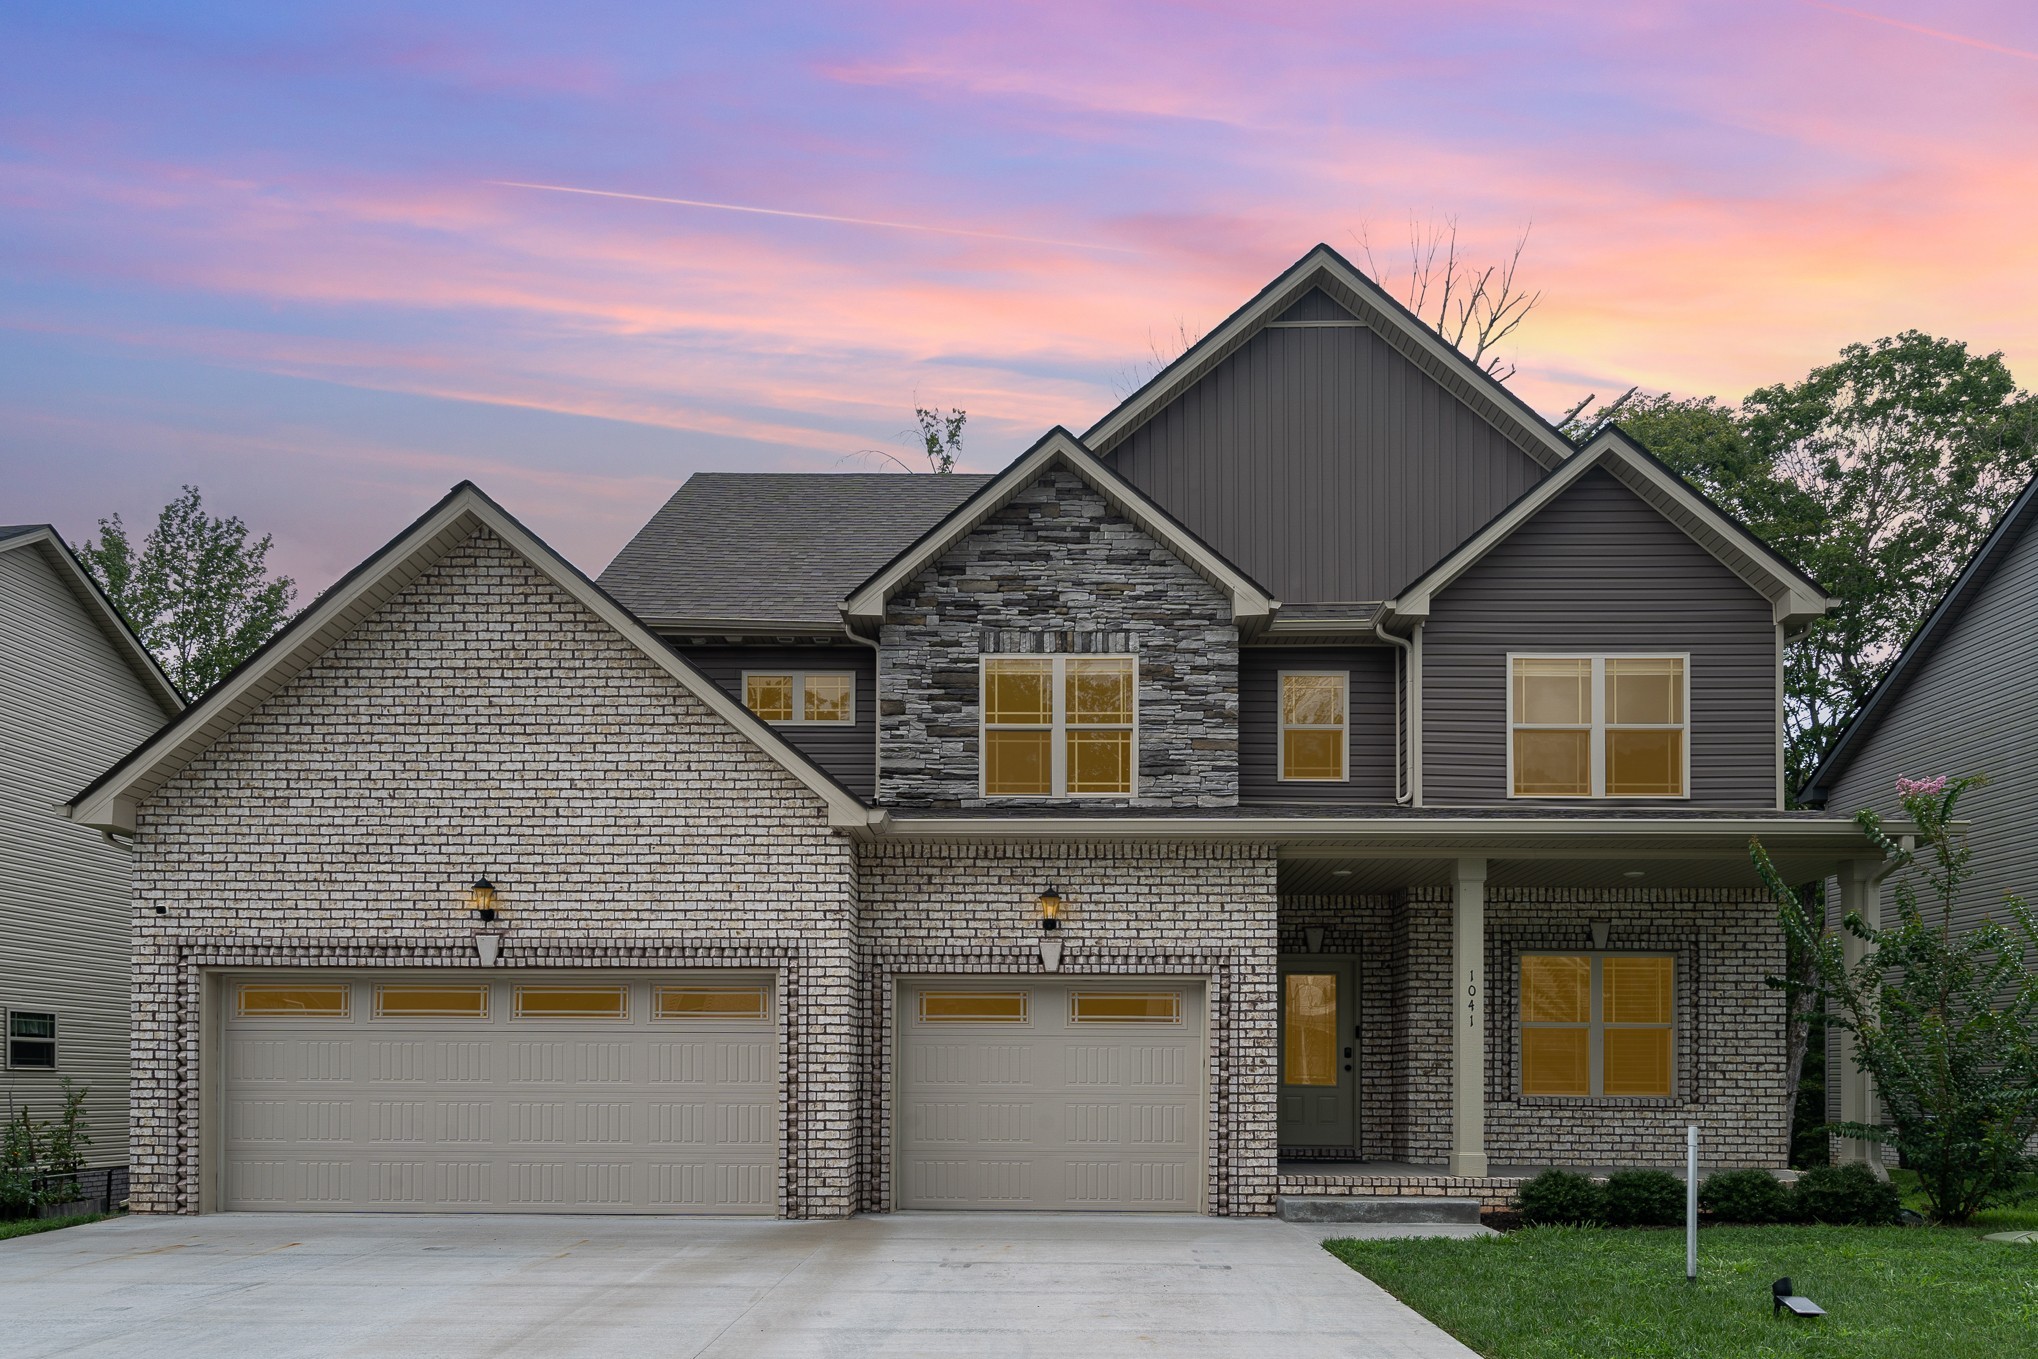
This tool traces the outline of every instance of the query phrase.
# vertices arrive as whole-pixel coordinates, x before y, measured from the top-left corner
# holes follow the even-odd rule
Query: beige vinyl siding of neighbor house
[[[51,1118],[60,1106],[63,1076],[89,1087],[90,1165],[123,1164],[127,1158],[129,1053],[129,854],[105,842],[98,831],[68,822],[58,807],[157,728],[168,716],[49,557],[50,547],[33,545],[0,551],[0,768],[0,909],[0,1007],[58,1015],[58,1065],[55,1071],[0,1069],[8,1108],[29,1107],[37,1118]]]

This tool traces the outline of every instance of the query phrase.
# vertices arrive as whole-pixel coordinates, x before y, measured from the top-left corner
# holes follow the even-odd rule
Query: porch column
[[[1449,1171],[1454,1176],[1483,1177],[1488,1172],[1484,1137],[1485,1023],[1484,965],[1485,961],[1484,892],[1488,862],[1482,858],[1459,858],[1454,869],[1453,980],[1451,990],[1453,1009],[1453,1125]]]
[[[1830,1080],[1837,1082],[1840,1095],[1840,1119],[1846,1122],[1871,1124],[1879,1121],[1879,1106],[1870,1077],[1855,1067],[1856,1034],[1842,1030],[1832,1051],[1837,1069],[1828,1073]],[[1841,918],[1857,912],[1868,926],[1881,926],[1881,885],[1885,861],[1864,859],[1843,863],[1839,874]],[[1836,1152],[1838,1163],[1860,1163],[1880,1168],[1879,1145],[1862,1139],[1840,1138]],[[1845,961],[1851,971],[1868,952],[1865,941],[1844,929],[1841,936]]]

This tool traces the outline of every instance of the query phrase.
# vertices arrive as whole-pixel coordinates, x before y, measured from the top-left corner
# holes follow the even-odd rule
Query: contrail
[[[863,218],[786,210],[735,204],[566,186],[510,181],[483,181],[489,185],[708,209],[732,212],[844,224],[1114,253],[1139,253],[1129,249],[1093,243]]]
[[[2038,62],[2038,52],[2014,48],[1943,30],[1928,27],[1881,15],[1849,8],[1819,0],[1804,0],[1813,7],[1918,34],[1995,53]]]

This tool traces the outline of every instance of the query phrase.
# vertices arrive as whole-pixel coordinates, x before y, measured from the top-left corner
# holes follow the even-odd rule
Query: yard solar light
[[[1792,1280],[1788,1276],[1775,1281],[1772,1286],[1772,1315],[1779,1315],[1785,1311],[1796,1317],[1813,1317],[1827,1315],[1824,1309],[1808,1298],[1796,1294]]]
[[[495,904],[497,897],[497,888],[487,879],[483,877],[477,879],[469,890],[469,903],[479,920],[492,923],[496,917]]]
[[[1064,902],[1062,897],[1056,888],[1050,886],[1042,890],[1037,899],[1042,931],[1053,931],[1060,927]]]

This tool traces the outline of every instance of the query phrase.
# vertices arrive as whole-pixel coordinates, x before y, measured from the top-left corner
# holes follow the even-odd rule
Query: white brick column
[[[1855,1066],[1856,1034],[1842,1030],[1834,1049],[1836,1070],[1828,1074],[1840,1091],[1840,1121],[1869,1124],[1879,1121],[1879,1104],[1870,1077]],[[1841,919],[1856,913],[1871,927],[1881,927],[1881,881],[1887,867],[1882,859],[1861,859],[1843,864],[1839,875]],[[1842,1138],[1838,1142],[1837,1158],[1840,1163],[1860,1163],[1880,1167],[1879,1145],[1862,1139]],[[1861,962],[1867,951],[1867,943],[1842,927],[1841,937],[1845,962],[1850,971]]]
[[[1485,973],[1485,885],[1488,862],[1482,858],[1459,858],[1454,867],[1452,1007],[1453,1011],[1453,1119],[1449,1170],[1452,1175],[1479,1177],[1487,1174],[1484,1128],[1485,1041],[1487,993]]]

